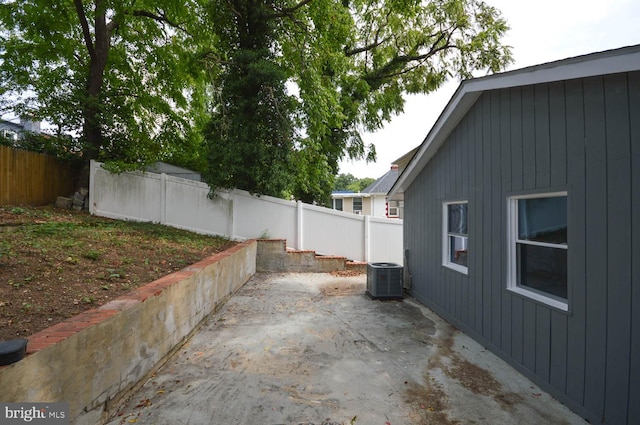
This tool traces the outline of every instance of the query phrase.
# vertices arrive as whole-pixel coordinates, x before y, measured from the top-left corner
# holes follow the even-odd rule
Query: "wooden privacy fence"
[[[54,203],[58,196],[70,196],[74,190],[74,168],[70,165],[61,163],[55,157],[0,145],[0,205],[26,205],[39,206]]]

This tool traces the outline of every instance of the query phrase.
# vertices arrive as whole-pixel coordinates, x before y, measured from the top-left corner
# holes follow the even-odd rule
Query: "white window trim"
[[[517,271],[516,242],[539,246],[568,249],[568,245],[560,244],[554,244],[531,241],[523,241],[518,238],[518,200],[525,199],[543,198],[552,197],[568,197],[567,191],[560,191],[561,192],[536,193],[524,195],[512,196],[507,198],[507,245],[508,249],[507,268],[507,290],[550,306],[563,311],[568,311],[568,301],[563,301],[528,288],[517,285]]]
[[[450,248],[449,244],[448,223],[448,206],[458,204],[467,204],[467,210],[468,208],[468,201],[454,201],[450,202],[443,202],[442,215],[442,264],[443,266],[467,275],[468,275],[468,268],[455,263],[450,262],[449,258]],[[467,235],[467,241],[468,239],[468,233]],[[468,229],[468,222],[467,227]]]
[[[398,218],[399,216],[399,209],[400,211],[399,201],[392,201],[388,200],[386,201],[387,213],[387,217],[392,218]],[[393,202],[393,207],[392,205]]]

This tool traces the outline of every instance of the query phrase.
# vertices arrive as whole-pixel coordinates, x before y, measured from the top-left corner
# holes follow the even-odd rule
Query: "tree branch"
[[[304,0],[299,3],[291,7],[279,9],[278,13],[276,13],[266,16],[266,19],[270,19],[286,17],[289,16],[299,9],[312,2],[314,0]]]
[[[344,52],[347,57],[356,55],[357,54],[370,51],[387,42],[390,38],[390,36],[379,41],[374,42],[368,45],[356,48],[349,50],[345,47]]]
[[[91,34],[83,7],[82,0],[74,0],[74,4],[79,18],[83,33],[83,35],[88,52],[91,58],[95,59],[96,56],[95,47],[91,38]]]
[[[182,24],[175,22],[168,18],[164,12],[159,12],[159,14],[155,14],[151,12],[144,10],[133,10],[132,13],[133,16],[150,18],[160,23],[165,23],[172,27],[177,29],[189,35],[193,35],[185,28],[184,28]]]
[[[450,43],[451,39],[456,28],[454,28],[449,32],[442,32],[438,37],[431,45],[430,49],[426,53],[417,55],[398,55],[394,57],[376,72],[364,77],[364,80],[371,86],[375,86],[374,82],[378,82],[405,74],[411,71],[439,52],[456,47],[455,45]],[[421,62],[414,66],[406,67],[410,62]]]

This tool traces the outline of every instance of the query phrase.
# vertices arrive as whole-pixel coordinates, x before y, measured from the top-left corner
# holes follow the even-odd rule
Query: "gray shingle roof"
[[[391,188],[394,184],[398,176],[398,168],[393,168],[386,173],[381,177],[371,184],[365,188],[362,192],[372,194],[377,193],[381,193],[386,194]]]

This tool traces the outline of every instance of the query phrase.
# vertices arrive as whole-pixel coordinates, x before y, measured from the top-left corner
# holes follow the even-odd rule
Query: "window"
[[[568,247],[567,232],[568,228],[567,217],[567,192],[557,192],[557,193],[529,195],[509,198],[509,230],[508,289],[562,310],[568,311],[567,257]]]
[[[342,211],[343,209],[343,200],[341,199],[334,199],[334,209],[337,210]]]
[[[361,214],[362,212],[362,198],[358,197],[359,198],[353,198],[353,212],[357,214]]]
[[[387,202],[387,217],[400,217],[400,215],[401,201],[393,200],[391,200]]]
[[[452,202],[443,204],[443,265],[466,274],[468,271],[468,241],[467,218],[468,203],[466,202]]]
[[[13,142],[17,141],[18,137],[18,136],[17,132],[7,129],[2,129],[1,132],[2,137],[9,141]]]

